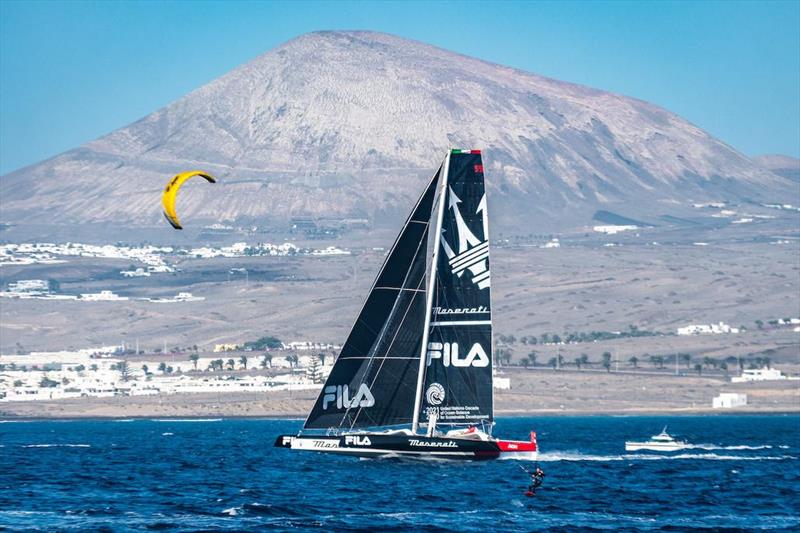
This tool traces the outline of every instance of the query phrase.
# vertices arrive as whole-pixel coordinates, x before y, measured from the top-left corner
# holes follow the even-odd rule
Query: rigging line
[[[347,345],[347,341],[358,323],[371,294],[394,251],[407,225],[414,220],[413,217],[431,185],[436,181],[438,186],[438,180],[442,171],[442,165],[428,182],[424,191],[418,199],[401,230],[397,236],[378,273],[374,280],[370,289],[363,301],[361,308],[352,325],[348,337],[342,349]],[[314,404],[315,407],[322,399],[327,381],[320,390]],[[313,406],[303,423],[303,428],[305,428],[311,415],[314,411]]]
[[[392,357],[384,356],[380,359],[389,360],[418,360],[420,357],[402,357],[394,356]],[[352,357],[346,358],[349,360],[366,360],[372,358],[368,356],[358,356],[356,357]]]
[[[416,294],[408,303],[405,311],[385,352],[387,355],[392,348],[406,318],[415,301]],[[413,258],[410,264],[411,266],[407,272],[402,285],[405,285],[413,269],[420,252],[423,242],[427,244],[427,239],[428,233],[426,229],[421,237]],[[384,365],[387,358],[384,356],[369,386],[372,389]],[[362,409],[359,405],[359,409],[352,422],[350,429],[352,429],[361,413]],[[399,298],[397,298],[389,315],[390,318],[395,313]],[[372,365],[372,362],[370,362],[362,377],[363,384],[363,377],[367,376]],[[423,275],[417,285],[418,288],[424,284],[426,277]],[[388,318],[385,327],[388,326],[389,321]],[[346,416],[350,408],[345,413]],[[374,353],[371,358],[375,357]]]
[[[476,325],[490,325],[492,324],[491,320],[466,320],[464,321],[438,321],[430,323],[433,326],[453,326]]]
[[[365,383],[365,379],[369,374],[372,368],[380,340],[383,334],[387,329],[392,317],[396,314],[400,295],[396,295],[392,307],[380,331],[377,335],[373,344],[366,368],[362,372],[362,376],[358,388]],[[402,285],[405,286],[413,270],[421,248],[423,243],[427,243],[428,230],[424,229],[421,235],[414,255],[405,274]],[[405,319],[414,301],[413,297],[407,307],[391,341],[385,352],[386,354],[391,349]],[[353,406],[348,406],[343,415],[339,425],[340,429],[350,415],[350,411]],[[373,386],[385,363],[386,358],[382,356],[382,361],[372,381],[370,388]],[[359,404],[358,409],[355,415],[351,420],[350,429],[354,427],[363,408]],[[420,198],[419,205],[428,191],[429,186]],[[398,243],[404,232],[405,226],[398,236]],[[425,278],[423,274],[422,278],[423,282]]]
[[[372,352],[370,356],[365,358],[368,362],[365,369],[362,372],[362,377],[358,386],[359,390],[364,383],[372,368],[383,334],[387,329],[392,321],[392,316],[396,314],[399,302],[399,295],[397,295],[394,300],[391,311],[388,313],[387,317],[370,350]],[[384,353],[388,353],[392,345],[413,302],[414,298],[411,299],[396,330],[393,338],[389,346]],[[411,261],[409,270],[405,273],[404,285],[413,268],[415,259],[417,258],[419,247],[427,232],[424,232],[417,247],[417,251]],[[358,410],[355,415],[351,420],[350,429],[352,429],[357,421],[363,408],[358,405]],[[369,387],[371,389],[381,370],[386,359],[385,355],[381,359],[383,359]],[[344,413],[339,425],[341,427],[350,414],[352,406],[348,406]]]
[[[420,408],[422,404],[423,387],[426,373],[426,357],[430,326],[432,307],[434,296],[434,286],[441,239],[442,226],[445,208],[445,202],[444,198],[448,182],[449,170],[451,162],[450,152],[448,152],[440,168],[442,173],[441,180],[441,188],[437,182],[439,193],[439,200],[436,211],[436,223],[433,235],[432,256],[427,289],[425,305],[425,314],[420,351],[420,358],[417,370],[417,380],[415,389],[414,404],[412,410],[412,418],[411,431],[416,434],[419,428]]]

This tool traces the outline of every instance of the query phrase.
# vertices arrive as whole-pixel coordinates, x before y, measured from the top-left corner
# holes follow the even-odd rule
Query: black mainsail
[[[419,199],[382,266],[358,318],[305,424],[304,429],[342,429],[411,424],[414,432],[434,414],[438,423],[456,425],[491,420],[493,415],[490,282],[488,228],[483,169],[480,151],[452,150]],[[426,275],[429,230],[438,191],[439,205],[434,233],[430,279]]]
[[[440,234],[435,245],[441,246],[437,255],[429,323],[424,378],[419,416],[425,420],[435,415],[438,424],[472,424],[493,418],[491,309],[488,220],[481,151],[453,150],[450,155],[443,196]]]
[[[441,169],[434,176],[404,225],[370,291],[361,311],[305,424],[305,429],[322,428],[349,428],[409,424],[412,420],[426,309],[425,285],[428,230]]]

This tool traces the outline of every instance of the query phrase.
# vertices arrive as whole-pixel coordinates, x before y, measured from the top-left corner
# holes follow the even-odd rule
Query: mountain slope
[[[678,116],[643,101],[537,76],[389,35],[366,32],[322,32],[303,35],[259,57],[135,123],[57,157],[2,177],[3,222],[19,222],[42,216],[55,223],[119,223],[135,227],[161,224],[159,193],[171,174],[198,166],[219,176],[219,185],[194,184],[179,198],[181,217],[190,223],[226,220],[280,226],[296,215],[339,218],[367,217],[374,226],[396,225],[450,146],[483,148],[493,217],[500,232],[528,233],[587,224],[597,208],[637,217],[680,212],[690,201],[759,199],[778,200],[791,193],[791,181],[764,168]]]
[[[770,154],[753,157],[753,160],[764,168],[778,175],[800,182],[800,159],[784,155]]]

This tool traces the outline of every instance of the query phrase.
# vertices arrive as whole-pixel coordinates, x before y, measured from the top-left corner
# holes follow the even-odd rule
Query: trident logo
[[[490,287],[490,273],[488,263],[489,250],[488,235],[488,219],[486,209],[486,197],[485,193],[477,207],[476,213],[482,213],[483,242],[477,238],[469,229],[461,213],[458,205],[461,201],[449,186],[449,208],[453,210],[457,226],[458,238],[458,253],[454,252],[442,234],[441,242],[448,259],[453,274],[461,277],[468,268],[472,274],[472,282],[482,289]]]

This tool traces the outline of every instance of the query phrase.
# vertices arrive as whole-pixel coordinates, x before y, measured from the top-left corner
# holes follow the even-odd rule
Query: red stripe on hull
[[[501,451],[506,452],[533,452],[537,451],[537,446],[535,442],[512,441],[508,441],[498,440],[497,444]]]

